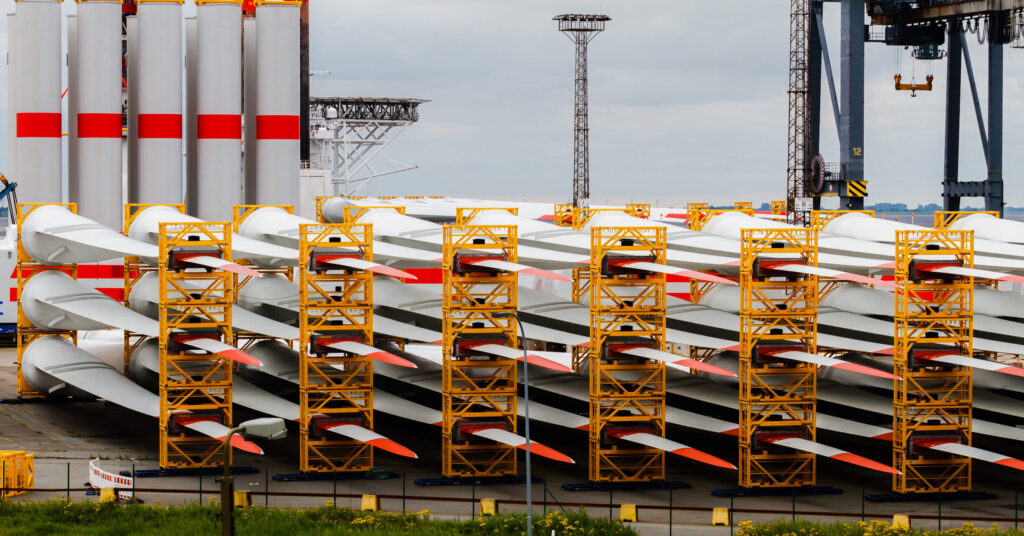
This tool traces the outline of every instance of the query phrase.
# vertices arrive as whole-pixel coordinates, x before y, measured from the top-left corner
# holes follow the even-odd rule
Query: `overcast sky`
[[[573,46],[557,29],[551,17],[566,12],[606,13],[613,19],[590,48],[591,193],[595,203],[635,200],[675,206],[692,200],[725,203],[737,200],[767,201],[784,197],[787,142],[788,7],[784,0],[733,0],[717,2],[681,2],[677,0],[518,0],[514,2],[494,0],[311,0],[311,69],[332,72],[312,79],[312,93],[317,96],[411,97],[432,100],[420,108],[421,120],[392,144],[391,156],[420,168],[376,181],[372,194],[430,194],[552,201],[570,200],[572,168]],[[867,53],[866,177],[870,182],[870,202],[941,202],[945,62],[912,62],[907,51],[869,43]],[[1024,171],[1021,118],[1024,102],[1024,50],[1006,49],[1004,176],[1008,204],[1024,205],[1019,178]],[[961,177],[982,180],[985,170],[966,80],[963,105]],[[898,57],[904,80],[935,72],[937,90],[914,97],[892,89]],[[838,145],[829,107],[823,110],[822,150],[827,161],[838,161]],[[838,5],[825,5],[829,43],[838,75]],[[970,46],[983,96],[985,91],[985,50],[975,42]],[[0,145],[0,162],[6,162],[6,138]],[[2,70],[0,86],[6,92],[6,70]],[[64,2],[65,13],[73,13],[75,4]],[[6,93],[0,103],[6,117]],[[6,42],[6,19],[0,21]],[[2,0],[12,12],[13,0]]]

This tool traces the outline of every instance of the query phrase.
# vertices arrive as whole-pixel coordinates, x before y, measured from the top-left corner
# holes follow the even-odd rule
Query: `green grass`
[[[103,504],[94,502],[74,503],[63,501],[51,501],[42,503],[0,502],[0,536],[74,535],[79,536],[130,535],[134,536],[213,535],[220,534],[220,506],[202,506],[198,505],[166,507],[142,505]],[[413,534],[427,536],[455,535],[460,536],[511,536],[525,533],[526,519],[524,514],[506,515],[473,521],[437,521],[424,514],[363,513],[346,508],[320,507],[306,510],[253,508],[236,510],[237,535],[282,536],[320,536],[335,535],[388,536],[400,534]],[[619,524],[591,518],[580,512],[558,513],[534,517],[534,534],[549,535],[554,528],[557,535],[585,535],[636,536],[634,531]]]
[[[877,520],[870,522],[819,524],[803,521],[754,524],[748,521],[740,523],[735,533],[739,536],[939,536],[1024,536],[1024,531],[994,527],[982,528],[968,523],[939,532],[932,530],[894,530],[889,523]]]

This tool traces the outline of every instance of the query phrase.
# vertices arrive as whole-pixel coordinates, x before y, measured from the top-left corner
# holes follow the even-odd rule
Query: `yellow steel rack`
[[[603,212],[622,212],[634,217],[645,219],[650,218],[651,210],[650,204],[646,203],[629,203],[621,208],[605,208],[575,207],[571,204],[554,204],[554,219],[553,223],[560,226],[569,227],[578,230],[582,229],[596,213]]]
[[[817,231],[812,229],[745,229],[741,231],[740,374],[739,486],[754,488],[812,486],[816,478],[815,455],[774,446],[772,440],[793,437],[814,441],[816,433],[816,365],[773,357],[776,352],[786,351],[817,352],[817,328],[818,282],[816,276],[783,274],[772,271],[772,264],[779,262],[816,266],[818,250]]]
[[[129,301],[132,290],[147,273],[159,271],[158,267],[148,264],[138,257],[128,256],[123,259],[123,303],[126,308],[131,308]],[[147,208],[158,206],[165,206],[173,208],[184,215],[185,209],[185,204],[138,204],[130,203],[124,205],[123,220],[123,234],[127,235],[131,226],[137,217]],[[131,356],[141,343],[150,338],[146,335],[124,330],[124,352],[123,373],[128,376]]]
[[[662,227],[617,228],[611,227],[596,227],[591,229],[590,298],[590,346],[589,375],[590,382],[589,477],[591,481],[639,482],[665,479],[665,453],[661,450],[621,442],[616,438],[623,433],[640,431],[663,437],[665,433],[665,366],[663,362],[634,357],[622,352],[631,347],[644,347],[665,351],[665,318],[666,302],[664,274],[630,272],[616,267],[617,260],[641,258],[664,265],[666,258],[666,229]]]
[[[739,212],[753,217],[754,213],[752,208],[743,203],[736,203],[736,208],[730,209],[716,209],[712,208],[706,203],[688,203],[687,208],[688,226],[691,230],[698,231],[704,227],[711,217],[728,212]]]
[[[749,211],[754,212],[753,202],[746,201],[748,202],[734,202],[734,210],[741,211]]]
[[[517,261],[517,226],[452,226],[443,227],[443,448],[442,473],[447,477],[514,475],[517,469],[516,447],[476,439],[467,431],[484,428],[495,428],[515,433],[517,429],[517,364],[515,360],[472,351],[475,345],[491,343],[512,348],[518,347],[514,315],[517,305],[517,275],[513,272],[475,268],[470,260],[495,259],[510,262]]]
[[[77,203],[19,203],[16,208],[17,212],[17,263],[16,267],[17,277],[17,397],[22,398],[40,398],[46,395],[33,390],[24,379],[22,368],[23,354],[30,344],[40,338],[53,335],[68,339],[77,345],[77,332],[70,330],[55,330],[33,325],[24,313],[21,300],[25,284],[36,274],[48,271],[60,271],[66,273],[74,279],[78,277],[77,264],[52,265],[42,264],[31,258],[23,246],[22,233],[25,219],[35,210],[43,206],[54,205],[64,207],[77,214]]]
[[[787,211],[787,202],[784,200],[774,200],[770,202],[770,206],[771,214],[776,215],[786,215]]]
[[[930,441],[952,441],[971,446],[972,394],[972,370],[968,367],[946,365],[928,360],[928,355],[951,353],[972,357],[973,315],[973,278],[946,277],[920,269],[928,265],[973,267],[974,231],[928,230],[927,231],[896,231],[895,304],[895,333],[894,372],[900,379],[894,380],[893,455],[894,467],[903,474],[893,475],[893,491],[902,493],[948,492],[969,490],[971,486],[971,458],[933,451],[926,448]]]
[[[997,218],[1001,217],[999,211],[936,211],[934,214],[934,219],[933,228],[940,230],[947,230],[953,223],[966,216],[978,214],[987,214]]]
[[[299,378],[300,394],[300,471],[305,472],[338,472],[367,471],[373,467],[373,448],[365,442],[344,438],[330,432],[327,428],[348,424],[373,429],[373,360],[369,356],[333,349],[328,345],[345,340],[373,346],[373,274],[364,270],[341,269],[328,263],[334,258],[349,257],[372,261],[372,229],[370,225],[326,224],[302,224],[300,228],[299,262],[300,316]]]
[[[838,217],[846,214],[857,213],[866,214],[873,218],[877,215],[874,210],[815,210],[811,212],[810,228],[820,230],[832,220]]]
[[[506,212],[514,216],[518,216],[519,212],[518,208],[510,207],[477,207],[473,208],[459,207],[456,210],[456,225],[461,226],[470,225],[473,219],[482,212],[493,211]]]
[[[227,222],[159,223],[159,270],[160,374],[159,385],[160,407],[160,466],[164,468],[196,468],[220,466],[223,461],[221,440],[193,433],[183,426],[190,421],[210,420],[230,427],[232,422],[232,399],[231,392],[232,362],[219,354],[197,352],[181,343],[187,339],[208,338],[229,344],[233,342],[231,312],[235,291],[233,273],[190,266],[187,261],[189,256],[204,254],[231,261],[231,227]]]

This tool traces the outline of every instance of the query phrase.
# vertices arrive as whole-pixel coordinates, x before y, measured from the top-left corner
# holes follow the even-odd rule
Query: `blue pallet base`
[[[997,499],[998,495],[988,492],[952,492],[948,493],[936,493],[902,494],[895,493],[887,494],[872,494],[864,496],[867,501],[879,503],[934,502],[974,501],[979,500],[988,500]]]
[[[774,488],[729,488],[711,489],[711,495],[718,497],[780,497],[801,496],[824,495],[837,495],[843,493],[842,489],[830,486],[804,486],[802,487]]]
[[[402,477],[399,473],[391,471],[372,470],[370,471],[326,473],[291,473],[273,474],[273,480],[283,482],[306,481],[360,480],[377,480],[398,478]]]
[[[505,477],[461,477],[447,478],[443,477],[435,478],[421,478],[415,479],[414,483],[418,486],[429,487],[437,486],[488,485],[506,485],[525,484],[527,479],[523,476],[509,476]],[[545,482],[541,477],[533,476],[531,480],[535,484]]]
[[[562,484],[561,488],[565,491],[572,492],[595,492],[618,491],[639,491],[656,490],[679,489],[691,489],[692,485],[688,482],[675,480],[661,480],[663,481],[640,482],[631,482],[593,483],[589,482],[583,483],[568,483]]]
[[[136,470],[134,476],[138,478],[165,477],[204,476],[223,476],[223,468],[214,468],[150,469],[146,469]],[[232,475],[256,474],[260,472],[258,468],[253,466],[233,466],[230,471]],[[131,476],[131,471],[125,471],[120,474],[123,476]]]

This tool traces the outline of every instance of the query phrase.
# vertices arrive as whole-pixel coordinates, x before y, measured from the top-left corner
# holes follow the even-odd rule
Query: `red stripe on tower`
[[[300,118],[296,115],[262,115],[257,117],[257,139],[268,140],[272,139],[283,140],[298,140],[300,137]]]
[[[17,113],[16,126],[16,135],[20,138],[60,138],[62,134],[61,125],[61,113]]]
[[[78,113],[77,136],[80,138],[122,138],[122,115],[118,113]]]
[[[241,115],[223,114],[207,114],[205,115],[199,115],[197,119],[197,137],[200,139],[221,139],[240,140],[242,137],[242,128]]]
[[[182,114],[139,114],[138,119],[138,138],[182,139]]]

